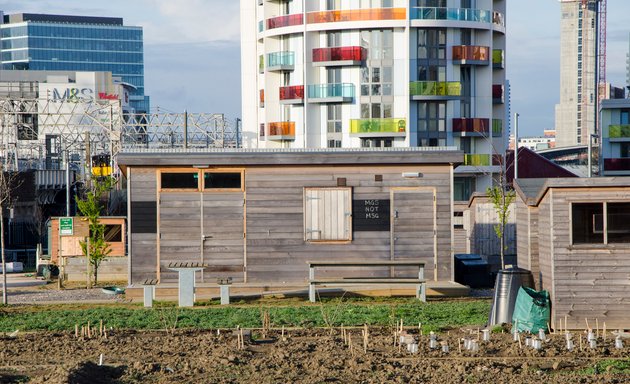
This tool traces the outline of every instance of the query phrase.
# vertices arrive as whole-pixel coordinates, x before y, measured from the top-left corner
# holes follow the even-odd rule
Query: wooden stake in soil
[[[565,318],[564,322],[564,326],[566,332],[568,329],[568,315],[565,315],[564,320]]]
[[[581,352],[582,350],[582,337],[580,333],[579,338],[579,348]]]
[[[102,337],[103,335],[103,321],[101,318],[99,328],[99,336]]]
[[[87,337],[90,338],[91,338],[91,328],[90,323],[88,320],[87,331]]]
[[[603,340],[606,341],[606,324],[604,320],[603,325]]]
[[[586,319],[585,317],[586,328],[587,330],[591,329],[589,326],[588,321],[587,317]]]
[[[78,324],[75,324],[75,338],[78,338],[79,337]]]
[[[519,349],[522,349],[522,344],[520,336],[520,334],[518,334],[518,339]]]
[[[599,336],[599,327],[598,318],[596,318],[596,337],[598,340]]]

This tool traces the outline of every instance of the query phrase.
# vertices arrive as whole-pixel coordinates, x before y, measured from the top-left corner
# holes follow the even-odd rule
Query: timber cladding
[[[518,225],[519,247],[523,237],[528,237],[531,245],[531,270],[539,268],[542,278],[542,287],[550,292],[552,303],[552,327],[567,318],[569,328],[585,328],[587,319],[590,327],[598,321],[600,328],[605,321],[607,329],[630,328],[630,238],[630,182],[619,178],[595,178],[591,179],[559,180],[545,182],[534,200],[528,202],[527,207],[518,206]],[[519,254],[519,263],[527,258]],[[527,250],[520,248],[519,253]]]
[[[128,165],[125,172],[130,175],[131,269],[130,284],[138,284],[148,278],[158,278],[161,283],[176,282],[177,274],[166,267],[172,262],[197,262],[210,266],[197,276],[198,283],[215,283],[218,278],[230,277],[236,282],[260,285],[278,285],[304,284],[308,279],[308,261],[327,260],[416,260],[426,263],[425,276],[429,279],[451,280],[451,207],[452,183],[450,176],[452,164],[369,164],[247,165],[213,167]],[[198,180],[207,180],[206,173],[242,173],[242,188],[205,188],[202,181],[195,187],[193,180],[183,188],[161,188],[160,176],[174,172],[193,172]],[[364,277],[414,274],[409,268],[355,268],[347,275]],[[345,179],[345,186],[339,186],[339,179]],[[412,173],[419,177],[403,177]],[[328,271],[322,270],[324,278]]]

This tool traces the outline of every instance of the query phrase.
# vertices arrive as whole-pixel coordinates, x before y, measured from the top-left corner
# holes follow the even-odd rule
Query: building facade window
[[[305,188],[304,193],[304,205],[305,209],[304,218],[304,237],[306,241],[316,242],[321,241],[348,241],[352,240],[351,222],[352,216],[352,197],[351,188],[338,188]]]
[[[417,134],[418,140],[417,146],[442,146],[446,145],[447,131],[446,133],[447,121],[447,102],[423,102],[418,104],[418,119],[417,124],[418,130]]]
[[[376,137],[378,138],[365,138],[361,139],[361,147],[364,148],[385,148],[392,147],[393,145],[393,140],[390,138],[380,138]]]
[[[630,243],[630,203],[608,202],[603,203],[573,203],[571,206],[571,216],[572,244],[601,244],[624,243]]]

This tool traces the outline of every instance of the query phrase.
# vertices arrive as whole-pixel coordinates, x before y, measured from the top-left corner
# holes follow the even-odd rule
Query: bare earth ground
[[[302,383],[537,383],[629,383],[630,376],[596,365],[606,359],[628,359],[630,355],[628,341],[624,350],[614,349],[611,337],[605,342],[600,338],[597,349],[579,349],[578,342],[573,352],[565,351],[563,335],[553,335],[540,351],[518,346],[508,334],[493,334],[490,342],[480,342],[479,352],[458,351],[458,342],[462,337],[476,338],[476,330],[458,330],[438,335],[439,340],[448,342],[451,352],[447,354],[428,348],[429,338],[425,335],[419,337],[419,353],[412,355],[403,348],[395,347],[392,329],[371,329],[366,353],[363,349],[361,329],[349,330],[352,348],[344,342],[340,330],[312,329],[287,331],[283,340],[280,330],[271,330],[263,340],[259,330],[254,331],[254,340],[245,337],[244,349],[239,349],[233,331],[200,330],[156,331],[139,332],[110,330],[108,337],[76,338],[74,332],[20,334],[12,338],[6,335],[0,338],[0,383],[32,382],[37,383]],[[98,365],[99,355],[103,353],[103,366]]]

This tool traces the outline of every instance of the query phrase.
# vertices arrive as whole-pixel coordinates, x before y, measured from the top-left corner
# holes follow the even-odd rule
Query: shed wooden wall
[[[538,242],[538,207],[527,206],[524,202],[517,198],[516,207],[516,232],[518,237],[517,246],[517,263],[519,267],[530,270],[533,276],[536,288],[540,290],[540,272]]]
[[[483,255],[500,255],[500,242],[495,232],[494,227],[498,223],[498,219],[496,211],[492,203],[486,198],[475,198],[472,203],[470,209],[471,232],[470,237],[472,253]],[[505,245],[507,248],[504,253],[506,255],[515,255],[517,251],[516,246],[516,233],[515,204],[513,203],[510,208],[510,212],[505,229]]]
[[[570,207],[572,202],[627,202],[630,195],[630,188],[617,188],[575,189],[563,188],[551,189],[543,199],[540,205],[539,233],[540,241],[540,261],[543,272],[543,287],[551,290],[553,303],[552,314],[555,323],[566,315],[569,319],[569,327],[580,328],[584,327],[586,317],[592,325],[598,318],[600,326],[605,321],[609,329],[630,327],[630,244],[587,244],[571,245],[570,241]]]
[[[109,257],[125,257],[127,233],[124,218],[114,217],[103,217],[99,220],[102,224],[121,225],[122,229],[121,238],[121,242],[108,242],[111,250]],[[61,236],[62,256],[66,256],[75,257],[83,255],[79,242],[84,240],[84,237],[74,236]],[[53,218],[50,223],[51,227],[51,243],[52,249],[49,250],[52,262],[58,262],[59,250],[59,238],[60,238],[58,230],[59,226],[59,222],[58,218]],[[86,227],[88,223],[81,223]],[[76,216],[74,220],[79,220]]]
[[[155,169],[129,168],[127,176],[128,184],[128,203],[130,208],[128,214],[130,233],[129,245],[130,263],[130,282],[141,283],[147,279],[157,279],[157,267],[158,263],[157,256],[158,239],[157,230],[157,177]],[[144,208],[150,207],[154,210],[153,214],[145,214],[134,208],[140,206]]]
[[[422,188],[423,193],[418,194],[419,199],[398,199],[397,204],[407,204],[410,216],[410,227],[416,236],[400,236],[397,246],[399,258],[415,257],[426,262],[426,278],[451,279],[451,193],[450,166],[429,166],[331,167],[250,167],[245,169],[245,193],[204,193],[204,206],[212,212],[212,204],[223,205],[222,218],[208,212],[203,216],[219,220],[209,225],[220,230],[227,219],[236,219],[240,214],[245,216],[244,250],[238,258],[238,242],[234,235],[243,236],[243,229],[234,221],[219,233],[226,241],[215,248],[219,255],[229,255],[216,263],[245,266],[246,272],[242,276],[249,283],[289,284],[305,282],[308,278],[307,261],[336,259],[353,260],[388,260],[392,257],[390,231],[354,231],[352,242],[306,242],[304,238],[304,187],[337,187],[339,178],[345,178],[347,187],[352,187],[352,200],[390,199],[394,190],[405,188]],[[132,226],[131,253],[131,283],[141,283],[144,278],[156,278],[158,262],[163,265],[169,261],[199,261],[198,253],[199,234],[194,224],[186,224],[173,217],[199,218],[199,192],[157,193],[156,168],[131,168],[130,173],[130,220],[133,225],[134,201],[159,201],[159,233],[163,234],[159,242],[156,234],[135,233]],[[437,199],[437,269],[433,257],[433,194]],[[422,178],[402,178],[402,172],[422,172]],[[162,282],[174,281],[175,276],[163,270],[160,276]],[[355,271],[364,276],[369,273],[383,274],[390,271]],[[195,238],[182,236],[185,227]],[[382,181],[375,181],[375,175],[382,175]],[[230,277],[241,278],[236,273],[229,273]],[[236,204],[224,206],[228,200]]]

